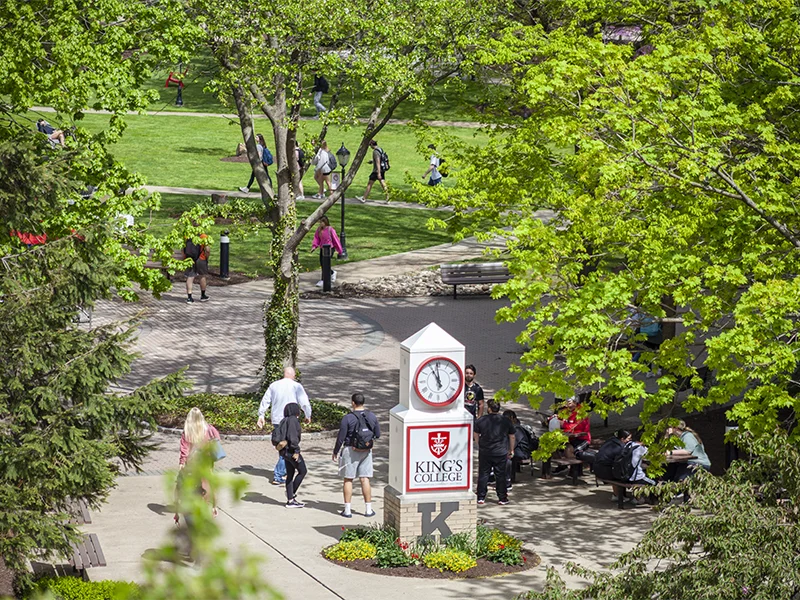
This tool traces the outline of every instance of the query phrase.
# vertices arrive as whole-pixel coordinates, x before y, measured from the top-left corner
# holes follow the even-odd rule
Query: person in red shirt
[[[569,441],[573,447],[583,442],[591,443],[590,422],[589,417],[579,418],[578,416],[581,406],[574,397],[567,400],[564,411],[570,413],[566,419],[561,420],[561,428],[563,432],[569,436]]]

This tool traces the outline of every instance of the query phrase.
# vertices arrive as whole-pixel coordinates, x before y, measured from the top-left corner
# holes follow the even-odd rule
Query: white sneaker
[[[312,196],[313,199],[319,199],[323,198],[323,196],[317,193]]]
[[[295,198],[298,200],[304,200],[305,198],[305,196],[303,195],[299,195]]]
[[[316,284],[316,287],[323,287],[324,283],[323,280],[319,280]]]
[[[336,281],[337,271],[333,270],[331,274],[331,281],[334,282]]]
[[[355,198],[360,202],[363,203],[367,202],[366,201],[365,197],[361,196],[363,197],[359,197]]]
[[[249,188],[243,186],[238,188],[240,192],[245,193],[249,193]]]

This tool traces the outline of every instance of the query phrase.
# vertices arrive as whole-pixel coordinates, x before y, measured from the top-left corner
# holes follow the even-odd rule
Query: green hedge
[[[34,591],[39,592],[50,591],[56,600],[115,600],[122,597],[128,600],[137,600],[143,597],[138,585],[131,582],[123,582],[111,580],[101,581],[84,581],[79,578],[70,576],[57,578],[49,577],[44,577],[37,582]]]
[[[185,418],[190,409],[196,406],[200,408],[208,422],[213,425],[223,434],[268,434],[273,430],[269,419],[264,429],[260,430],[256,427],[257,413],[261,398],[254,394],[242,394],[228,395],[208,393],[201,393],[181,397],[168,413],[159,416],[157,420],[159,424],[166,427],[183,428]],[[306,424],[301,420],[304,433],[338,429],[343,416],[349,412],[347,408],[328,402],[312,399],[312,424]]]

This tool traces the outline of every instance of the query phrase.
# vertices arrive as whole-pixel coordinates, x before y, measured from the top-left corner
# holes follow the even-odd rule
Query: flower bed
[[[453,535],[439,543],[429,537],[412,544],[401,541],[391,527],[361,527],[344,529],[339,542],[323,550],[323,556],[332,561],[357,570],[397,576],[425,578],[479,578],[522,571],[538,565],[540,561],[538,556],[522,549],[522,541],[498,530],[478,524],[475,534],[462,533]]]
[[[200,408],[208,422],[215,426],[223,434],[265,435],[271,433],[272,426],[268,419],[264,429],[258,429],[256,425],[258,409],[261,397],[254,394],[240,394],[228,395],[208,393],[201,393],[181,397],[169,412],[157,417],[157,422],[164,427],[182,429],[187,414],[192,407],[196,406]],[[350,411],[346,408],[329,402],[311,399],[313,423],[307,424],[301,419],[303,432],[315,432],[331,430],[338,430],[342,417]]]

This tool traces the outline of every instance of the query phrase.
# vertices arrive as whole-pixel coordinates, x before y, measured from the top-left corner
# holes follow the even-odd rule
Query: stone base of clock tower
[[[472,491],[417,494],[402,494],[389,485],[384,491],[384,523],[396,529],[401,540],[407,542],[412,542],[423,536],[430,536],[439,539],[448,537],[453,534],[465,532],[475,533],[478,515],[476,497]]]

